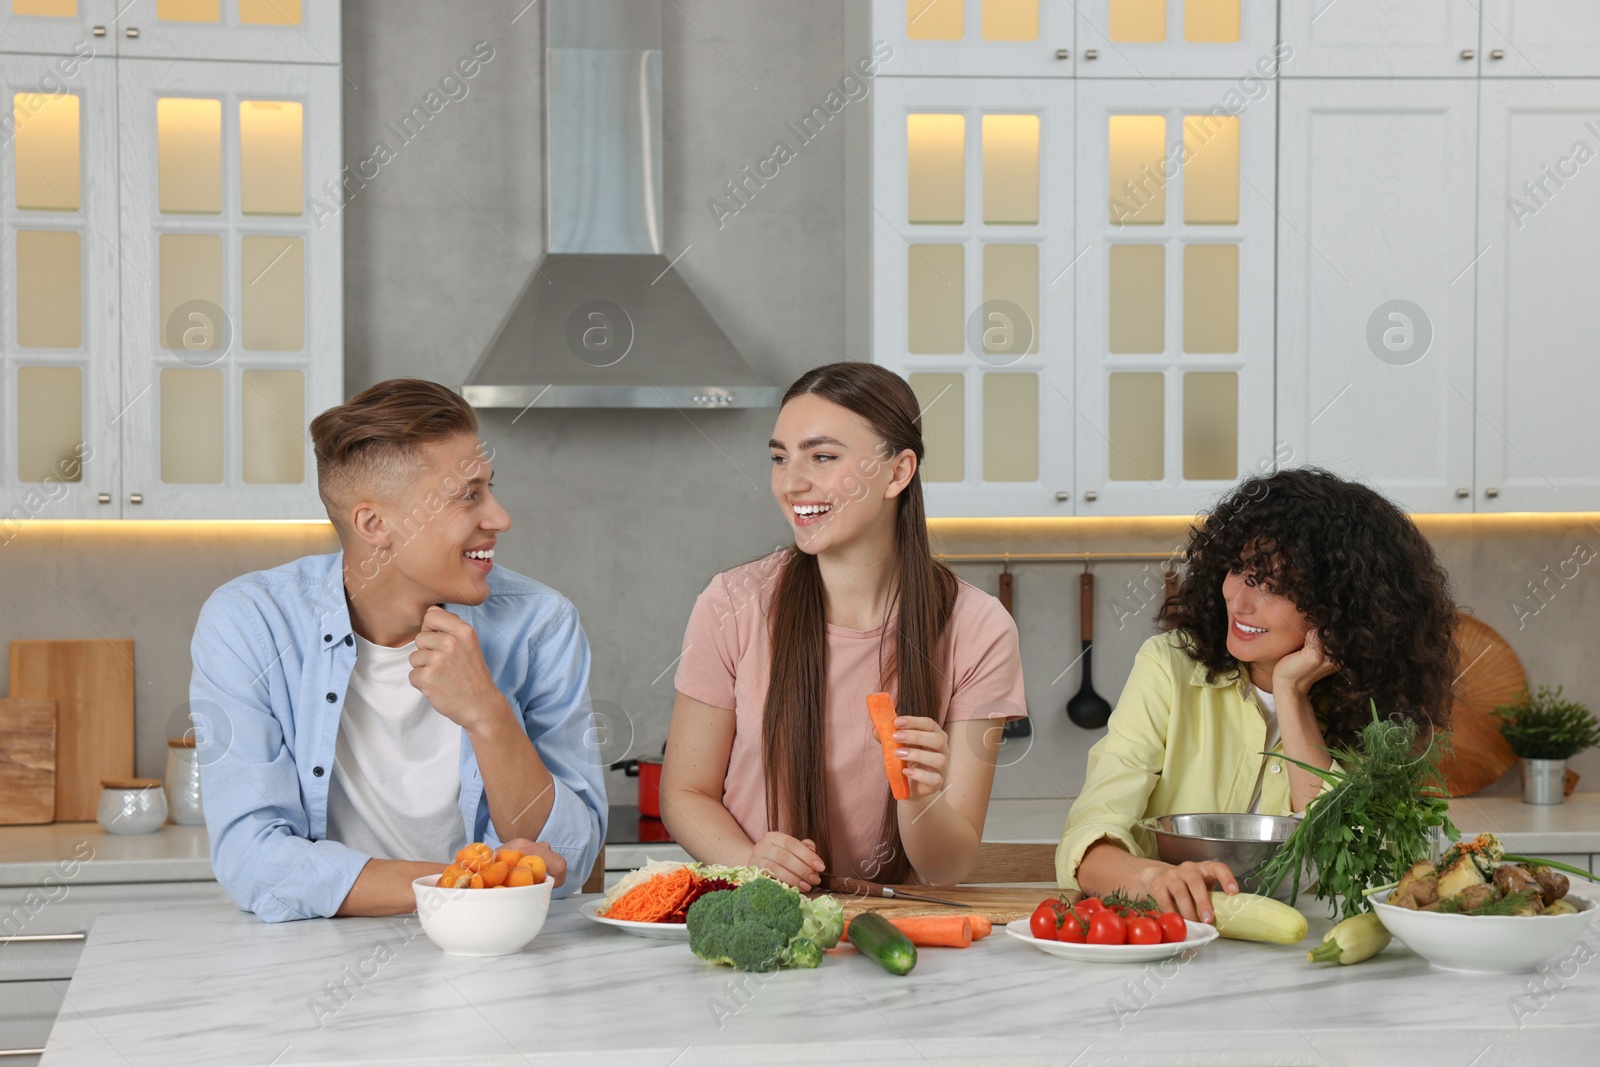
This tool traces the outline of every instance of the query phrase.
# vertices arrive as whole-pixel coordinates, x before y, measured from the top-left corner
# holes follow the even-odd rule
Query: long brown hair
[[[884,641],[893,636],[893,655],[887,659],[880,645],[881,686],[894,690],[901,714],[927,716],[942,722],[945,709],[939,706],[939,683],[944,665],[934,660],[953,609],[958,584],[952,571],[932,558],[928,540],[920,470],[925,453],[918,400],[905,380],[879,365],[845,361],[815,368],[798,379],[784,394],[783,404],[800,395],[816,395],[863,418],[884,443],[879,463],[910,449],[919,467],[897,501],[896,537],[898,564],[888,609],[893,624],[885,627]],[[825,776],[825,710],[827,691],[827,628],[825,593],[817,559],[792,545],[786,550],[768,614],[771,634],[771,669],[764,711],[767,816],[769,826],[816,842],[823,861],[830,864],[831,843]],[[884,808],[877,861],[882,867],[858,872],[880,882],[902,883],[911,869],[899,835],[896,803],[884,780]]]

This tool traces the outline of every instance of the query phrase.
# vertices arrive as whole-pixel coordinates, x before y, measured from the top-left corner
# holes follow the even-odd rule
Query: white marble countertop
[[[96,822],[68,822],[37,825],[0,827],[0,887],[39,886],[52,871],[59,877],[63,864],[77,863],[71,880],[78,884],[213,880],[207,832],[204,826],[167,824],[153,833],[133,835],[110,835]]]
[[[0,827],[0,887],[40,885],[61,863],[90,856],[74,879],[82,883],[193,881],[212,879],[205,827],[168,824],[155,833],[140,835],[110,835],[94,823],[56,823],[44,825]],[[1463,797],[1452,802],[1452,817],[1466,835],[1489,829],[1500,833],[1513,851],[1537,854],[1600,853],[1600,793],[1575,793],[1562,805],[1546,807],[1522,804],[1518,797]],[[995,799],[989,804],[984,840],[999,842],[1051,842],[1058,841],[1071,800],[1067,798],[1046,799]],[[670,846],[616,846],[639,853],[669,854]]]
[[[269,925],[222,903],[103,915],[97,920],[48,1042],[42,1067],[393,1064],[660,1064],[979,1064],[1464,1064],[1589,1063],[1600,1036],[1600,966],[1567,964],[1544,975],[1470,976],[1434,971],[1397,942],[1376,959],[1348,968],[1308,965],[1303,953],[1330,925],[1313,909],[1310,939],[1298,947],[1215,941],[1186,962],[1138,965],[1082,964],[1051,958],[1000,931],[967,950],[925,949],[910,976],[892,977],[848,947],[829,954],[819,969],[752,977],[699,961],[682,942],[651,941],[594,925],[578,915],[579,897],[555,902],[543,933],[516,956],[474,960],[443,955],[409,918],[315,920]],[[1536,980],[1550,992],[1530,997]]]

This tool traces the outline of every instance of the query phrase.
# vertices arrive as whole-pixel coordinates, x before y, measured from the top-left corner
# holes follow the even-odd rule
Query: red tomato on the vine
[[[1075,904],[1075,909],[1081,909],[1086,912],[1091,913],[1105,909],[1105,905],[1101,899],[1097,897],[1087,897]]]
[[[1073,911],[1067,911],[1063,917],[1062,922],[1056,932],[1056,940],[1067,943],[1081,944],[1086,942],[1087,933],[1085,920],[1080,919]]]
[[[1036,908],[1030,919],[1030,932],[1034,938],[1042,940],[1056,940],[1056,913],[1051,901],[1045,901]]]
[[[1175,912],[1167,912],[1160,915],[1158,921],[1162,935],[1161,939],[1163,943],[1179,943],[1185,941],[1188,935],[1186,922],[1180,914]]]
[[[1162,939],[1162,931],[1158,920],[1145,915],[1140,915],[1128,920],[1126,926],[1126,937],[1128,945],[1150,945],[1159,944]]]
[[[1103,909],[1093,913],[1090,918],[1087,939],[1089,944],[1112,945],[1121,945],[1126,943],[1126,924],[1122,917],[1109,909]]]

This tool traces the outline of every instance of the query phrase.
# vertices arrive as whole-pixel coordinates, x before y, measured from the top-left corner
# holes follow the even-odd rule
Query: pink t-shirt
[[[735,729],[722,801],[751,841],[767,833],[763,723],[770,668],[768,608],[781,569],[782,551],[718,575],[698,598],[689,621],[674,685],[679,692],[709,705],[734,711]],[[880,867],[878,833],[889,790],[882,753],[865,706],[867,695],[883,690],[878,661],[884,627],[858,631],[829,623],[825,762],[830,825],[834,838],[830,872],[872,879]],[[939,687],[943,722],[993,717],[997,723],[1026,715],[1017,630],[997,599],[961,581],[938,661],[949,664],[946,682]],[[883,651],[892,660],[892,637]],[[918,714],[917,709],[900,708],[900,714]]]

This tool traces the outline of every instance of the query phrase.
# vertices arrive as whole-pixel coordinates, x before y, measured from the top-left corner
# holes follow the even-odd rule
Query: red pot
[[[663,763],[660,757],[655,758],[641,758],[638,767],[639,787],[638,805],[641,815],[653,818],[661,818],[659,795],[660,779]]]

